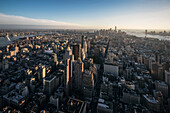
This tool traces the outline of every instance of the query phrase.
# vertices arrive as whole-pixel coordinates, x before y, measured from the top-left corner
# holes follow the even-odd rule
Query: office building
[[[85,70],[83,74],[83,78],[82,76],[83,80],[83,91],[84,97],[88,97],[92,98],[92,94],[94,89],[94,77],[92,72],[88,70]]]
[[[157,91],[161,91],[161,92],[166,99],[168,96],[168,88],[169,88],[167,84],[165,82],[161,81],[155,81],[155,88]]]
[[[168,89],[168,94],[170,95],[170,69],[169,67],[169,71],[165,70],[165,83],[167,83],[168,87],[169,91]],[[169,96],[169,97],[170,97],[170,96]]]
[[[73,49],[74,60],[78,60],[78,58],[81,58],[81,45],[79,44],[74,44],[72,45]]]
[[[84,64],[81,60],[80,57],[78,60],[73,62],[73,76],[74,86],[76,90],[81,90],[82,88],[82,79],[83,81],[82,75],[84,71]]]
[[[69,58],[70,58],[71,54],[72,56],[72,51],[69,46],[68,46],[66,50],[65,51],[64,58],[65,60]]]
[[[81,48],[85,47],[84,46],[84,41],[85,43],[84,39],[84,35],[82,35],[81,42]]]
[[[65,77],[65,85],[66,91],[65,89],[66,93],[66,96],[69,96],[71,92],[72,88],[72,60],[73,59],[69,58],[66,60],[66,64]]]
[[[114,64],[105,63],[104,66],[104,73],[108,73],[113,75],[114,76],[118,76],[119,74],[119,69],[118,65]]]
[[[48,95],[49,97],[52,93],[53,95],[53,93],[57,87],[56,84],[56,76],[51,76],[53,75],[46,77],[43,79],[43,85],[44,93]]]

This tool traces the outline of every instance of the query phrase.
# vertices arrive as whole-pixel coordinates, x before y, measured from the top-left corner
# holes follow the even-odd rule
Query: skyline
[[[0,0],[0,113],[170,113],[170,0]]]
[[[113,26],[117,26],[121,29],[170,29],[170,23],[169,19],[170,15],[170,1],[166,0],[137,0],[139,1],[131,0],[120,0],[122,1],[114,0],[115,1],[108,0],[104,1],[100,0],[84,1],[79,1],[75,0],[71,1],[64,0],[64,1],[59,0],[55,1],[54,0],[48,1],[44,0],[40,1],[39,0],[33,1],[25,1],[7,0],[5,1],[0,1],[0,24],[17,25],[45,25],[62,26],[62,28],[78,28],[82,29],[88,28],[86,29],[107,28],[113,28]]]

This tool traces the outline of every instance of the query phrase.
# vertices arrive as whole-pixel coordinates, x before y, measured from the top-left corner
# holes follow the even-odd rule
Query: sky
[[[79,26],[79,28],[113,28],[116,26],[121,29],[170,29],[170,0],[0,0],[0,24],[6,24],[10,25],[14,24],[21,25],[55,25],[67,27],[72,26],[72,28]]]

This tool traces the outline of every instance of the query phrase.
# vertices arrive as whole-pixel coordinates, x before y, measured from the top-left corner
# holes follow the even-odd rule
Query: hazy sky
[[[83,26],[89,28],[107,28],[114,27],[115,25],[119,28],[126,29],[170,29],[170,0],[0,0],[0,24],[12,24],[43,25],[50,25],[79,26]]]

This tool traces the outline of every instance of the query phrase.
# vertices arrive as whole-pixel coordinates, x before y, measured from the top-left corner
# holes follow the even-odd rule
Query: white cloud
[[[29,18],[21,16],[8,15],[0,13],[0,24],[8,24],[23,25],[51,25],[66,26],[81,26],[81,25],[69,23],[63,22],[59,22],[52,20],[41,19],[37,19]]]

